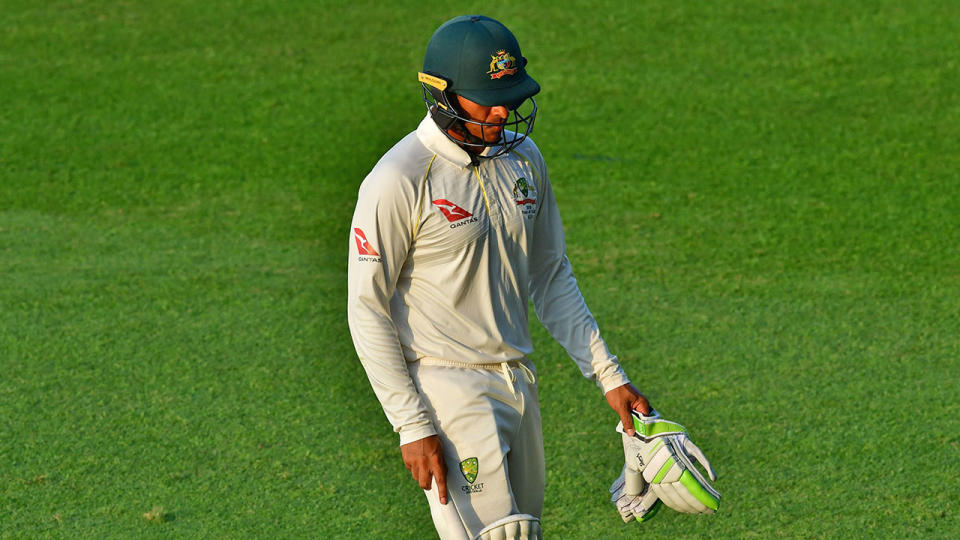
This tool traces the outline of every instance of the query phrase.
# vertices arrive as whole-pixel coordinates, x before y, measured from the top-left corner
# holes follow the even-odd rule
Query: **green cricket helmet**
[[[466,15],[449,20],[438,28],[429,41],[426,51],[423,70],[419,75],[428,111],[443,133],[454,142],[478,153],[489,147],[500,147],[484,157],[495,157],[510,151],[523,141],[532,131],[537,110],[533,96],[539,92],[541,86],[526,73],[526,60],[522,55],[516,38],[503,24],[491,18],[479,15]],[[459,105],[456,94],[483,106],[506,106],[511,115],[504,124],[482,122],[468,118]],[[482,135],[484,129],[504,128],[499,141],[487,143],[483,137],[476,137],[465,128],[467,124],[478,126]],[[466,140],[455,138],[447,132],[452,129]]]

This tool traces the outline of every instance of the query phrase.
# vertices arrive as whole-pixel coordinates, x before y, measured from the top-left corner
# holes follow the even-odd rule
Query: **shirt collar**
[[[427,148],[446,160],[464,169],[471,164],[471,158],[468,152],[452,141],[441,131],[429,114],[420,123],[416,131],[417,137]],[[480,155],[485,157],[495,149],[487,147]]]

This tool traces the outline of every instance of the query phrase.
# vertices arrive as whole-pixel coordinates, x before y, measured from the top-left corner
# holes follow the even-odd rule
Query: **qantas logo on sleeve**
[[[356,242],[358,252],[361,256],[360,260],[374,260],[369,257],[379,257],[379,254],[367,239],[363,231],[359,228],[353,228],[353,235]]]

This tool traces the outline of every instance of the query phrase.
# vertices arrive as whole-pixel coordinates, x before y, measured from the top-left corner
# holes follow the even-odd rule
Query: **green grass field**
[[[515,32],[543,89],[535,138],[548,161],[580,286],[612,349],[657,409],[686,425],[720,472],[721,511],[712,518],[665,512],[644,525],[622,524],[605,491],[623,463],[613,415],[558,345],[534,322],[547,456],[547,494],[543,520],[548,538],[955,538],[960,536],[960,148],[960,4],[945,1],[675,2],[429,2],[49,1],[4,0],[0,17],[0,538],[432,538],[426,502],[400,462],[398,445],[355,356],[345,319],[346,253],[357,186],[382,153],[414,127],[424,113],[415,76],[431,31],[456,14],[479,12],[501,19]]]

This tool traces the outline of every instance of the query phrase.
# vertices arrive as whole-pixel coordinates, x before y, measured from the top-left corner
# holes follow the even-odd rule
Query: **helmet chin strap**
[[[452,93],[430,87],[430,91],[436,103],[430,107],[430,115],[441,130],[449,132],[457,139],[465,143],[460,146],[472,156],[480,154],[488,145],[483,138],[478,137],[470,132],[462,118],[467,115],[459,106]]]
[[[488,146],[482,137],[478,137],[469,131],[464,121],[460,120],[454,123],[447,131],[452,131],[455,137],[461,137],[466,144],[462,145],[468,152],[478,154]]]
[[[476,136],[469,132],[463,121],[458,121],[448,130],[455,139],[463,136],[465,144],[458,144],[468,155],[473,166],[478,166],[482,157],[480,153],[487,148],[485,141],[481,138]]]

